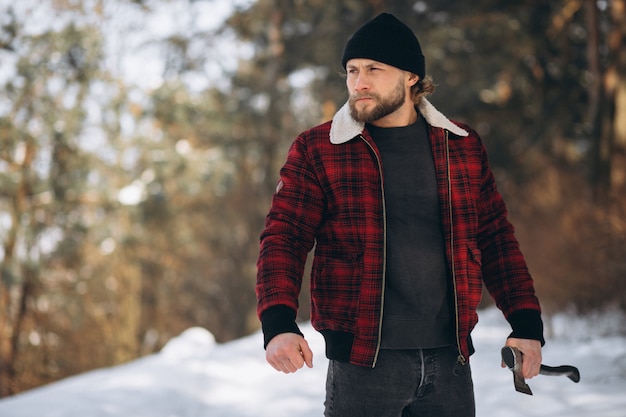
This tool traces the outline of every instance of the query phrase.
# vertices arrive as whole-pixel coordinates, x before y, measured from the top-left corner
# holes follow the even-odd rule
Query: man
[[[306,255],[316,244],[311,275],[311,318],[313,326],[324,336],[329,364],[326,389],[326,417],[474,416],[474,393],[468,361],[473,351],[470,334],[477,321],[477,311],[483,282],[513,329],[505,344],[518,347],[524,353],[523,374],[528,379],[538,374],[544,340],[540,308],[532,282],[487,161],[484,148],[476,132],[464,125],[450,121],[423,97],[435,89],[426,72],[420,44],[411,29],[390,14],[382,14],[362,26],[346,43],[342,60],[347,75],[348,101],[329,122],[302,133],[291,146],[262,232],[257,281],[258,312],[264,333],[267,360],[275,369],[287,373],[312,365],[312,353],[295,321]]]

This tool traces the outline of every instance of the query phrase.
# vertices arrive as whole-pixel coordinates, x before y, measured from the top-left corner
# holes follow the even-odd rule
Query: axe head
[[[505,364],[513,373],[514,384],[516,391],[533,396],[531,389],[525,382],[522,372],[522,354],[517,348],[506,346],[501,349],[502,360]]]

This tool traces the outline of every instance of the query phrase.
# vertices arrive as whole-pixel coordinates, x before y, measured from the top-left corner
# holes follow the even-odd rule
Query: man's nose
[[[363,91],[369,89],[369,81],[367,78],[367,76],[362,73],[358,73],[360,74],[356,77],[354,84],[354,89],[357,91]]]

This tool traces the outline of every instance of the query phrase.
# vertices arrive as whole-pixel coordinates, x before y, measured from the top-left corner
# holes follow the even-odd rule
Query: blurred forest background
[[[582,314],[609,309],[626,310],[626,0],[475,0],[350,0],[336,1],[314,0],[0,0],[0,397],[91,369],[119,364],[158,350],[166,341],[192,325],[208,328],[221,343],[257,331],[254,288],[258,237],[287,147],[300,131],[330,118],[347,97],[339,59],[346,39],[360,24],[382,11],[394,12],[415,30],[424,48],[428,72],[439,86],[430,100],[448,116],[469,123],[483,135],[501,191],[506,199],[547,316],[565,310]],[[301,318],[306,320],[308,303],[304,301]]]

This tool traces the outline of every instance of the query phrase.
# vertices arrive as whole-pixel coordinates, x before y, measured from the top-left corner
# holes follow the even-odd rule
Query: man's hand
[[[313,368],[313,354],[306,340],[301,335],[294,333],[282,333],[271,339],[266,348],[266,359],[269,364],[277,370],[286,373],[293,373],[302,368],[305,363],[309,368]]]
[[[522,364],[522,373],[525,379],[531,379],[539,374],[542,358],[541,343],[537,340],[513,338],[508,338],[505,345],[511,347],[515,347],[521,351],[523,355]],[[502,363],[502,367],[504,368],[506,364]]]

